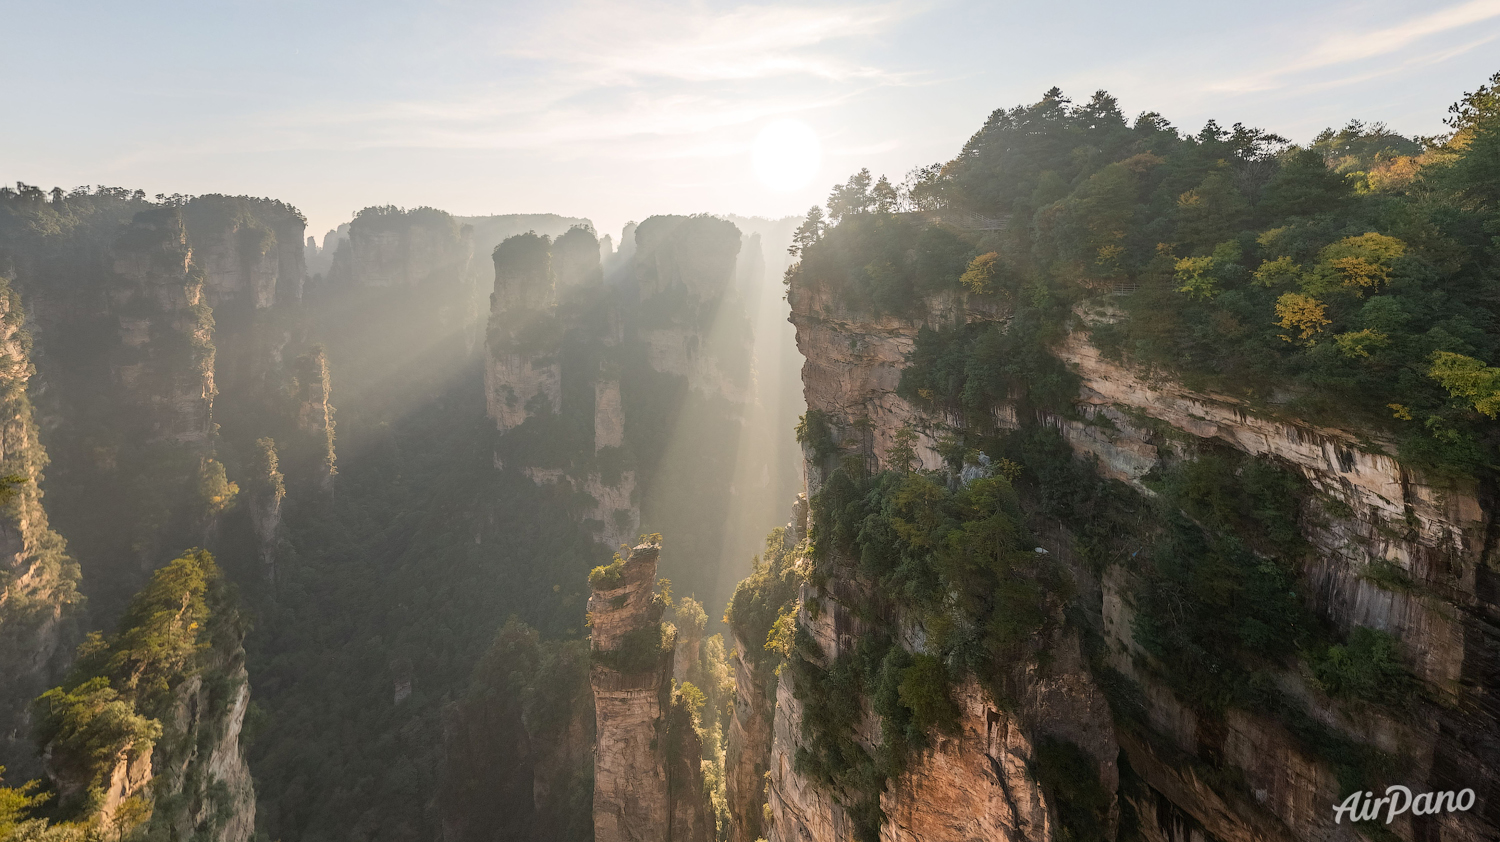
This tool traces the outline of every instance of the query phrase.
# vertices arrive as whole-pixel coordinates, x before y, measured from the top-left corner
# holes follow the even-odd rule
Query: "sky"
[[[1407,134],[1439,134],[1447,106],[1500,70],[1500,0],[1425,3],[1264,0],[1257,3],[1151,2],[655,2],[467,2],[49,2],[0,0],[0,114],[0,181],[71,187],[102,184],[169,194],[229,193],[276,197],[301,208],[318,236],[367,205],[434,206],[459,215],[549,212],[591,218],[603,234],[652,214],[706,212],[769,216],[800,215],[861,166],[899,181],[911,168],[952,158],[993,109],[1034,102],[1054,84],[1079,101],[1101,87],[1116,95],[1127,115],[1156,110],[1181,129],[1195,131],[1207,120],[1248,123],[1301,141],[1356,117]],[[815,173],[802,187],[768,187],[752,165],[752,141],[768,124],[791,118],[813,129],[823,152]]]

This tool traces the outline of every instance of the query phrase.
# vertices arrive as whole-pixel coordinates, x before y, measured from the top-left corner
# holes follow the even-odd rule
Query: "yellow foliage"
[[[1211,274],[1214,264],[1214,257],[1190,257],[1178,260],[1175,265],[1175,277],[1180,285],[1177,291],[1185,293],[1192,298],[1200,300],[1212,299],[1218,292],[1217,281]]]
[[[1389,271],[1381,266],[1359,257],[1345,257],[1335,259],[1329,263],[1342,277],[1345,286],[1356,287],[1375,287],[1389,279]]]
[[[1300,331],[1299,339],[1308,341],[1331,322],[1326,316],[1326,306],[1316,298],[1298,293],[1288,293],[1281,295],[1275,306],[1279,326],[1285,329]]]
[[[1488,366],[1480,360],[1456,353],[1439,351],[1432,355],[1429,376],[1438,381],[1453,397],[1469,399],[1477,411],[1491,418],[1500,417],[1500,368]]]
[[[1097,253],[1096,264],[1106,270],[1113,272],[1119,270],[1119,259],[1125,254],[1125,249],[1116,243],[1111,243],[1100,247]]]
[[[1383,348],[1389,345],[1389,337],[1382,333],[1369,329],[1365,329],[1358,331],[1336,335],[1335,340],[1340,351],[1344,356],[1352,358],[1359,357],[1370,357],[1370,350]]]
[[[1280,285],[1286,282],[1295,280],[1301,275],[1301,266],[1296,263],[1289,257],[1284,256],[1276,259],[1262,263],[1253,274],[1254,284],[1265,287],[1272,287]]]
[[[1345,238],[1322,249],[1319,255],[1318,280],[1326,282],[1321,285],[1314,283],[1312,291],[1325,287],[1333,286],[1332,281],[1342,286],[1361,290],[1375,288],[1389,281],[1392,263],[1406,253],[1406,244],[1399,239],[1372,232],[1354,237]]]
[[[979,294],[987,294],[994,291],[994,283],[999,271],[999,261],[997,252],[989,252],[973,259],[960,279],[961,284],[972,293]]]
[[[1399,156],[1389,160],[1377,162],[1370,170],[1367,177],[1370,192],[1381,192],[1405,189],[1414,181],[1422,165],[1422,160],[1413,156]]]
[[[1396,403],[1392,403],[1387,406],[1393,410],[1393,415],[1396,419],[1409,421],[1414,419],[1413,418],[1410,408],[1404,405]]]

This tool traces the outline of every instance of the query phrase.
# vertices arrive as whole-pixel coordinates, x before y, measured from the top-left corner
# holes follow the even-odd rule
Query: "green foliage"
[[[887,472],[865,479],[837,470],[813,502],[815,560],[820,570],[831,565],[850,566],[873,581],[880,599],[892,601],[925,620],[931,644],[955,670],[954,678],[971,673],[984,682],[1004,673],[1056,619],[1054,613],[1070,594],[1071,583],[1047,555],[1033,552],[1035,544],[1024,527],[1014,489],[1005,477],[981,478],[952,491],[926,474]],[[862,608],[871,616],[883,615],[878,604]]]
[[[789,276],[794,283],[832,291],[850,309],[878,314],[911,315],[924,295],[941,290],[959,289],[959,281],[978,252],[967,236],[942,226],[925,225],[904,215],[881,213],[853,213],[801,250],[801,259]]]
[[[906,192],[920,191],[929,207],[1010,219],[1002,230],[979,237],[949,231],[914,214],[848,213],[806,249],[790,275],[796,285],[832,291],[850,310],[915,317],[933,292],[963,287],[996,291],[1015,303],[1020,325],[1028,302],[1051,331],[1063,327],[1072,306],[1113,291],[1111,319],[1091,326],[1092,340],[1109,354],[1177,377],[1192,387],[1220,389],[1290,416],[1370,429],[1399,441],[1403,462],[1429,471],[1462,477],[1496,461],[1483,416],[1455,404],[1429,371],[1434,352],[1462,355],[1487,368],[1500,359],[1498,278],[1492,270],[1500,219],[1500,126],[1493,79],[1453,107],[1453,135],[1423,144],[1375,125],[1352,122],[1300,148],[1257,128],[1208,124],[1195,134],[1182,133],[1151,112],[1129,125],[1108,93],[1076,104],[1054,88],[1033,104],[996,111],[951,162],[914,173]],[[970,246],[961,264],[921,260],[920,239],[942,233]],[[934,383],[912,383],[909,400],[927,392],[956,409],[955,371],[943,371]],[[983,269],[963,279],[971,261],[982,256]],[[1013,357],[991,356],[990,367]]]
[[[1320,687],[1331,695],[1346,700],[1359,701],[1399,709],[1409,706],[1414,699],[1417,684],[1401,660],[1395,639],[1389,633],[1361,626],[1353,629],[1346,644],[1335,644],[1310,660],[1310,665]]]
[[[821,460],[839,451],[833,437],[832,429],[826,414],[819,410],[811,408],[800,418],[795,430],[796,438],[799,443],[811,450]]]
[[[589,586],[596,591],[605,591],[617,589],[624,584],[623,570],[625,561],[616,553],[611,563],[593,568],[588,577]]]
[[[57,687],[43,694],[37,702],[39,740],[53,752],[57,765],[71,781],[81,784],[85,791],[84,802],[70,806],[80,815],[90,813],[100,806],[115,763],[123,757],[139,758],[150,753],[162,734],[161,723],[138,713],[132,699],[112,688],[107,677],[93,677],[71,688]]]
[[[745,643],[748,650],[739,654],[756,669],[773,668],[790,651],[795,623],[790,620],[802,578],[796,567],[797,548],[788,546],[784,527],[777,527],[767,536],[763,553],[752,560],[752,573],[737,584],[724,616],[736,638]]]
[[[656,669],[664,658],[670,657],[675,641],[674,635],[668,633],[666,625],[658,622],[625,633],[616,648],[609,650],[594,650],[592,656],[594,661],[618,672],[625,673],[641,673]]]
[[[19,824],[27,819],[32,811],[47,800],[48,795],[38,795],[34,792],[40,784],[38,781],[30,781],[19,787],[0,787],[0,840],[8,840]],[[0,767],[0,775],[3,775],[4,767]]]
[[[1018,311],[1008,327],[995,324],[974,323],[943,330],[922,327],[902,373],[896,393],[916,405],[963,411],[979,428],[990,426],[989,411],[996,404],[1014,401],[1028,408],[1039,408],[1066,415],[1071,413],[1079,378],[1046,349],[1059,332],[1041,311],[1028,307]]]
[[[1075,744],[1049,735],[1037,742],[1035,758],[1031,767],[1032,774],[1047,796],[1050,807],[1056,811],[1060,828],[1054,838],[1062,842],[1085,842],[1105,838],[1113,796],[1100,782],[1097,763]]]
[[[1246,663],[1275,662],[1294,656],[1317,627],[1298,595],[1297,560],[1302,550],[1298,518],[1299,481],[1277,468],[1249,458],[1238,459],[1211,453],[1172,468],[1158,486],[1162,492],[1164,528],[1144,559],[1142,581],[1136,593],[1135,639],[1160,660],[1168,681],[1203,711],[1220,711],[1243,695],[1249,672]]]
[[[197,484],[197,491],[207,517],[218,516],[233,506],[238,495],[239,487],[236,483],[228,481],[224,465],[216,460],[206,458],[201,461]]]
[[[911,711],[917,728],[924,731],[930,728],[953,730],[957,724],[959,711],[949,695],[949,680],[945,666],[941,660],[929,655],[919,654],[912,657],[912,664],[901,671],[898,692],[900,702]]]
[[[227,679],[218,673],[204,674],[211,665],[230,659],[245,631],[230,591],[211,555],[204,550],[191,550],[154,573],[149,583],[131,601],[115,634],[107,639],[94,632],[79,648],[75,664],[65,683],[41,695],[35,703],[37,741],[50,753],[59,776],[81,795],[61,806],[66,815],[90,820],[101,802],[110,773],[119,758],[147,756],[160,741],[179,686],[194,675],[205,675],[204,685],[221,704],[227,704],[232,692],[212,692]],[[203,715],[219,715],[224,711],[202,711]],[[181,750],[168,744],[169,753]]]

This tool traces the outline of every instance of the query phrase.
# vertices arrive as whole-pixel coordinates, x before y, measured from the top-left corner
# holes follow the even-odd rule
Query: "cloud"
[[[1294,84],[1303,87],[1306,83],[1292,78],[1317,71],[1383,58],[1409,49],[1419,41],[1500,18],[1500,0],[1471,0],[1465,3],[1409,18],[1399,23],[1378,29],[1340,32],[1326,38],[1296,58],[1278,61],[1271,67],[1208,85],[1206,89],[1213,92],[1248,93],[1278,89]],[[1442,60],[1470,50],[1497,37],[1490,35],[1455,47],[1444,48],[1429,55],[1410,56],[1401,64],[1347,77],[1320,81],[1317,86],[1325,87],[1365,80],[1410,66]]]
[[[631,5],[601,0],[585,0],[557,14],[503,51],[506,55],[556,64],[595,85],[637,85],[654,81],[721,82],[806,76],[834,81],[879,80],[898,84],[904,77],[884,69],[839,57],[825,47],[838,41],[872,38],[921,10],[920,4],[850,4],[821,8],[795,4],[744,6],[715,12],[696,5],[656,3]]]
[[[917,76],[855,59],[855,54],[876,53],[884,60],[895,53],[871,49],[880,36],[922,8],[917,4],[848,4],[818,8],[787,4],[710,9],[700,4],[623,4],[584,0],[551,15],[522,22],[491,20],[467,35],[470,44],[488,44],[495,72],[480,84],[464,79],[418,97],[385,97],[365,102],[325,101],[255,116],[246,122],[251,131],[219,138],[197,137],[183,143],[284,148],[396,148],[540,150],[555,158],[602,153],[617,159],[643,160],[676,157],[723,157],[745,152],[749,133],[734,130],[778,115],[814,112],[848,102],[889,86],[914,84]]]

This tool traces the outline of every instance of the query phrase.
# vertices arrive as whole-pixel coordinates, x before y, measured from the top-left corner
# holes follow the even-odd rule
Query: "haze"
[[[1420,6],[1397,2],[1205,4],[1026,3],[473,3],[0,3],[8,38],[0,64],[0,107],[13,118],[0,138],[0,179],[53,186],[107,183],[158,192],[249,194],[280,197],[303,210],[318,236],[369,204],[433,205],[461,215],[543,211],[591,218],[603,233],[652,213],[705,211],[771,216],[799,213],[862,165],[898,180],[908,169],[947,157],[992,109],[1034,101],[1052,84],[1079,98],[1106,87],[1130,114],[1157,107],[1178,127],[1196,128],[1209,118],[1250,121],[1299,140],[1352,117],[1385,121],[1402,134],[1437,134],[1442,116],[1430,103],[1453,101],[1493,70],[1500,0]],[[780,117],[801,120],[821,139],[821,166],[796,189],[771,190],[752,166],[752,140]]]

